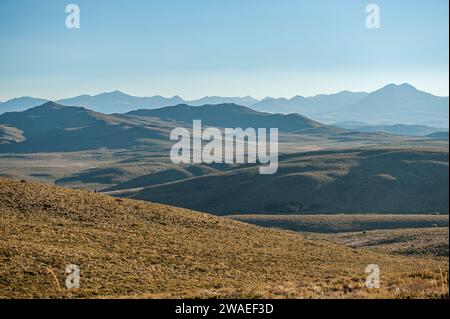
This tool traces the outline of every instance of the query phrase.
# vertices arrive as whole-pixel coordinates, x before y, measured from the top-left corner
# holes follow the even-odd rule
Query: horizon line
[[[260,99],[249,94],[245,95],[203,95],[199,97],[186,99],[177,94],[171,96],[167,96],[159,94],[145,95],[135,95],[131,93],[125,93],[124,90],[117,89],[113,90],[102,91],[98,93],[93,93],[89,94],[83,93],[68,97],[54,98],[55,99],[28,95],[23,95],[1,100],[0,103],[4,103],[16,99],[24,98],[43,99],[43,100],[57,102],[61,100],[75,98],[85,96],[94,97],[103,94],[121,93],[122,94],[133,97],[144,98],[159,97],[167,99],[179,98],[185,102],[191,102],[205,98],[211,97],[230,98],[251,98],[256,100],[259,102],[268,99],[285,99],[290,100],[296,97],[311,98],[323,95],[333,95],[345,92],[354,93],[364,93],[369,94],[391,85],[399,86],[408,85],[420,91],[442,98],[449,97],[449,95],[438,95],[419,89],[415,86],[407,82],[405,82],[398,84],[392,82],[371,91],[351,90],[347,89],[336,91],[323,93],[319,93],[312,95],[305,95],[297,94],[290,97],[282,96],[266,96]]]

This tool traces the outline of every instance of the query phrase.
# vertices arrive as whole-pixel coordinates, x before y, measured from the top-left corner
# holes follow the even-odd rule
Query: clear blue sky
[[[391,82],[398,83],[408,82],[422,89],[438,95],[448,95],[449,43],[448,0],[285,0],[281,1],[269,0],[86,0],[0,0],[0,100],[26,95],[53,99],[86,93],[93,94],[117,89],[135,95],[179,95],[187,99],[208,95],[238,96],[251,95],[257,97],[307,95],[336,92],[342,90],[373,90]],[[79,4],[81,11],[81,28],[68,30],[65,26],[65,6],[70,3]],[[367,29],[365,6],[370,3],[377,3],[381,10],[381,29]]]

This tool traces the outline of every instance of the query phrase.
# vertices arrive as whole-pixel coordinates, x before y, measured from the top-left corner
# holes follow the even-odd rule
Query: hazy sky
[[[391,82],[398,83],[408,82],[423,90],[439,95],[448,95],[449,57],[449,33],[448,0],[340,0],[153,0],[69,0],[0,0],[0,100],[26,95],[54,99],[82,94],[94,94],[118,89],[133,95],[179,95],[187,99],[208,95],[238,96],[251,95],[255,97],[307,95],[335,92],[346,89],[371,91]],[[378,4],[381,10],[381,29],[366,29],[366,5],[370,3]],[[65,7],[71,3],[78,4],[81,10],[81,29],[67,29]]]

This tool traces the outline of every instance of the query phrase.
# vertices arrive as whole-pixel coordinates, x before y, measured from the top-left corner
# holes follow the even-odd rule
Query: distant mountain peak
[[[129,95],[123,92],[118,90],[114,90],[114,91],[103,93],[104,94],[103,95],[108,95],[117,97],[118,96],[129,96]],[[102,94],[100,94],[98,95],[102,95]]]
[[[403,83],[399,86],[402,87],[416,89],[414,86],[408,83]]]
[[[48,101],[43,104],[29,109],[28,111],[41,112],[51,112],[64,110],[71,111],[88,111],[86,108],[78,106],[70,106],[57,103],[53,101]]]
[[[391,83],[381,88],[379,91],[384,90],[396,90],[401,89],[407,91],[405,90],[412,91],[417,91],[417,89],[415,87],[408,83],[404,83],[400,84]]]
[[[9,100],[4,102],[4,103],[9,102],[17,101],[20,102],[18,101],[34,100],[45,101],[44,99],[36,98],[29,96],[23,96],[21,97],[13,98]]]
[[[41,105],[36,107],[36,108],[45,109],[61,109],[66,107],[66,106],[56,103],[52,101],[49,101]]]

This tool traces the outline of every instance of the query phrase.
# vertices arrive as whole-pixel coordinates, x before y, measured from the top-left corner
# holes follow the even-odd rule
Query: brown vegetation
[[[164,297],[262,297],[285,298],[320,297],[359,298],[448,297],[448,261],[386,255],[378,253],[362,251],[319,240],[308,240],[299,234],[262,228],[228,219],[168,206],[112,197],[81,191],[74,191],[44,184],[14,181],[0,178],[0,296],[4,298],[80,297],[85,298],[124,297]],[[67,290],[64,285],[66,264],[77,264],[81,269],[81,289]],[[381,269],[381,288],[369,290],[364,286],[366,265],[377,263]]]

